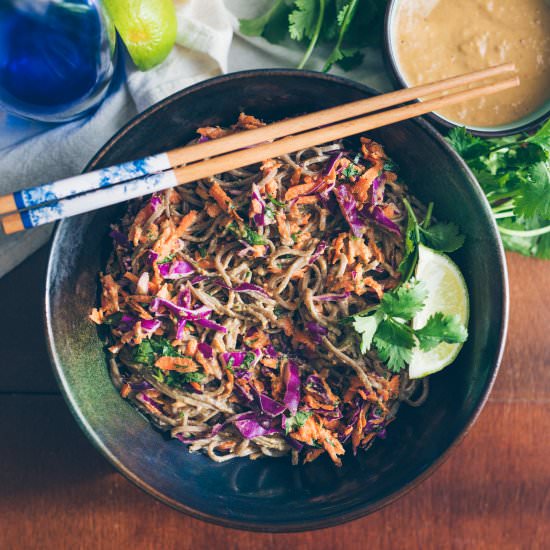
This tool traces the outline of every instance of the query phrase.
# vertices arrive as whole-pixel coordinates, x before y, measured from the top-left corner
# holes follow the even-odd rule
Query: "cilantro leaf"
[[[276,0],[268,11],[264,14],[258,17],[251,19],[246,19],[240,20],[240,32],[247,36],[262,36],[272,43],[280,42],[286,36],[288,28],[288,15],[290,10],[288,0]]]
[[[166,338],[154,336],[151,338],[145,339],[137,346],[134,349],[133,361],[147,365],[152,365],[157,357],[167,356],[170,357],[182,357],[170,343]]]
[[[274,205],[278,207],[284,207],[285,205],[285,203],[278,200],[270,195],[266,195],[268,196],[266,197],[270,203],[271,202]]]
[[[548,233],[539,238],[536,248],[535,254],[538,258],[545,259],[550,259],[550,233]]]
[[[256,356],[253,352],[249,351],[250,352],[247,352],[244,358],[242,365],[243,368],[249,369],[252,363],[256,358]]]
[[[390,319],[385,319],[380,323],[374,336],[373,341],[377,349],[378,354],[381,360],[386,363],[389,370],[396,373],[405,368],[406,364],[410,362],[412,354],[412,350],[415,345],[415,339],[410,328],[406,325],[394,321]]]
[[[461,343],[465,341],[468,335],[467,330],[460,322],[458,315],[444,315],[441,311],[430,316],[425,326],[415,331],[415,335],[418,339],[420,345],[420,349],[424,351],[428,351],[432,349],[442,342],[453,343]]]
[[[352,325],[356,332],[362,336],[361,347],[361,352],[364,354],[368,350],[370,350],[373,338],[380,322],[381,322],[383,316],[378,312],[373,315],[365,316],[354,316]]]
[[[381,310],[388,315],[392,317],[396,317],[405,320],[410,320],[419,312],[423,309],[428,295],[428,290],[422,282],[414,281],[402,285],[392,292],[386,292],[382,298],[381,303]]]
[[[546,162],[538,162],[527,169],[526,176],[522,188],[521,194],[516,198],[514,212],[521,216],[530,217],[540,217],[546,219],[550,219],[550,163]]]
[[[359,174],[360,170],[355,165],[350,163],[341,173],[345,178],[351,178]]]
[[[465,127],[454,127],[448,134],[447,139],[456,151],[465,159],[473,159],[489,153],[491,147],[490,143],[483,139],[473,135],[468,132]]]
[[[295,9],[289,14],[289,33],[291,38],[299,41],[305,38],[311,39],[314,36],[317,19],[317,0],[295,0]]]
[[[197,371],[193,372],[185,373],[176,373],[179,374],[180,382],[182,383],[186,383],[195,382],[199,383],[206,377],[205,373]]]
[[[337,23],[340,28],[336,44],[329,56],[323,68],[323,72],[327,72],[333,64],[346,58],[355,56],[359,51],[357,47],[349,48],[343,47],[343,42],[346,34],[353,19],[358,6],[358,0],[350,0],[338,11],[337,18]]]
[[[252,245],[263,245],[267,242],[265,238],[254,230],[252,230],[250,226],[243,222],[240,223],[239,227],[234,223],[236,222],[231,222],[227,227],[228,230],[236,236],[243,239]]]
[[[464,243],[465,237],[459,233],[459,229],[457,225],[451,222],[452,223],[438,223],[427,228],[420,227],[421,240],[428,246],[436,250],[447,252],[453,252],[460,248]]]
[[[154,363],[155,357],[155,353],[152,346],[150,339],[144,339],[134,350],[133,361],[139,363],[147,365]]]
[[[285,425],[285,429],[286,435],[301,428],[312,414],[310,411],[297,411],[296,415],[286,418]]]
[[[537,132],[525,140],[526,142],[531,143],[538,145],[543,149],[548,152],[550,152],[550,118]]]

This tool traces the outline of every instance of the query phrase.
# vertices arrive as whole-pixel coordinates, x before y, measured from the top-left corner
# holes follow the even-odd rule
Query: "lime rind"
[[[175,44],[177,32],[177,19],[173,0],[104,0],[104,5],[135,65],[141,70],[148,70],[161,63],[166,59]]]

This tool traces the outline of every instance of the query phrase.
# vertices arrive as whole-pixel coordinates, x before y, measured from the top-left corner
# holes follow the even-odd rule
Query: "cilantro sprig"
[[[490,204],[504,244],[507,249],[531,256],[550,259],[550,121],[547,121],[536,133],[528,137],[524,134],[504,138],[484,139],[472,135],[463,128],[455,128],[449,133],[448,140],[473,171],[484,191]]]
[[[368,46],[378,46],[382,45],[384,16],[387,0],[275,0],[266,12],[254,19],[244,19],[240,21],[240,31],[247,36],[261,36],[273,43],[278,43],[288,37],[305,45],[306,50],[297,68],[304,68],[317,45],[323,43],[331,48],[322,70],[327,71],[336,63],[347,69],[359,65],[363,56],[361,50]]]
[[[286,435],[297,430],[301,428],[312,414],[310,411],[297,411],[296,415],[286,418],[285,425],[285,431]]]
[[[242,222],[238,225],[234,222],[232,222],[226,227],[229,231],[239,238],[244,240],[251,245],[265,245],[267,242],[265,238],[261,235],[255,231],[250,228],[246,223]]]
[[[411,361],[412,352],[415,347],[419,347],[423,351],[428,351],[443,342],[452,343],[460,343],[465,341],[467,337],[467,329],[461,324],[458,316],[447,315],[438,312],[430,316],[425,326],[419,329],[413,329],[409,323],[424,307],[428,296],[428,292],[423,283],[412,280],[389,292],[385,293],[379,305],[372,308],[366,315],[361,313],[352,317],[352,325],[354,329],[361,337],[361,352],[365,354],[368,350],[375,349],[379,357],[387,366],[390,371],[398,373]]]
[[[463,244],[465,239],[460,233],[457,225],[453,223],[438,223],[430,226],[433,203],[430,203],[426,217],[420,224],[408,200],[404,197],[403,202],[407,211],[407,225],[405,233],[405,254],[398,268],[402,276],[402,281],[406,282],[412,277],[418,260],[418,245],[422,243],[431,248],[446,253],[453,252],[460,248]]]

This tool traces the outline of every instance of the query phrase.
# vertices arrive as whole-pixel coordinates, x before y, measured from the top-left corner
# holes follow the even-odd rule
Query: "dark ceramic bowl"
[[[489,138],[511,135],[532,130],[539,126],[550,117],[550,94],[547,100],[539,109],[520,119],[509,123],[497,126],[466,126],[470,132],[476,135]],[[403,0],[390,0],[387,5],[385,19],[385,57],[386,63],[397,86],[401,88],[410,87],[401,69],[396,47],[396,37],[395,21]],[[451,128],[457,126],[464,126],[435,113],[429,113],[428,117],[442,128]]]
[[[325,456],[310,464],[293,467],[288,459],[238,460],[217,464],[199,454],[190,454],[177,440],[164,440],[135,409],[120,397],[109,379],[105,353],[96,328],[86,319],[90,308],[96,304],[99,272],[104,266],[110,249],[109,223],[115,221],[124,207],[110,207],[63,221],[56,229],[47,275],[46,318],[50,352],[58,382],[74,416],[91,441],[117,469],[138,486],[169,505],[196,517],[231,527],[265,531],[296,531],[325,527],[357,518],[384,506],[430,474],[473,423],[486,400],[497,371],[505,337],[508,307],[507,278],[502,247],[484,195],[467,167],[434,130],[423,121],[407,121],[372,133],[396,160],[415,194],[425,201],[436,201],[435,216],[458,223],[466,235],[466,244],[456,257],[468,284],[471,300],[470,337],[455,364],[432,378],[428,403],[417,409],[404,406],[388,431],[387,440],[379,440],[368,453],[346,454],[342,469],[335,468]],[[96,168],[173,148],[192,139],[196,128],[209,124],[230,125],[242,110],[270,121],[370,96],[375,92],[357,83],[323,74],[285,70],[264,70],[227,75],[193,86],[159,103],[132,121],[102,148],[88,168]]]

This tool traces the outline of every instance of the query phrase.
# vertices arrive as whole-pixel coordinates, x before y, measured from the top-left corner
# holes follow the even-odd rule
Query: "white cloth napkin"
[[[238,28],[238,17],[253,17],[266,9],[271,0],[220,0],[175,0],[178,20],[177,46],[163,64],[148,72],[137,72],[128,60],[125,70],[119,70],[109,94],[98,110],[87,118],[62,125],[54,125],[25,121],[0,112],[0,195],[25,187],[74,175],[81,172],[95,152],[122,126],[132,117],[152,104],[175,92],[192,84],[224,72],[265,67],[294,67],[299,61],[302,53],[291,40],[283,45],[272,45],[264,40],[233,35]],[[48,226],[10,236],[0,235],[0,278],[48,240],[52,228]],[[367,53],[361,67],[347,74],[335,68],[333,72],[342,74],[380,89],[389,88],[379,51],[373,50]],[[312,58],[309,68],[320,69],[325,52],[321,50]]]

